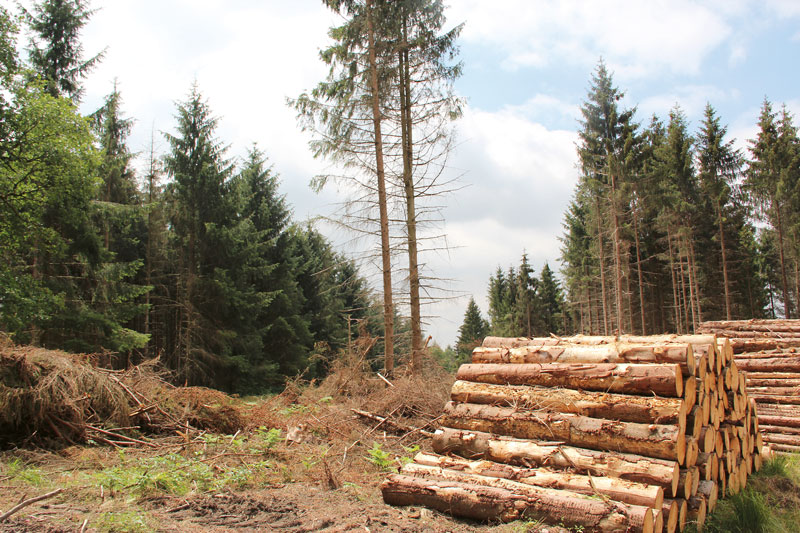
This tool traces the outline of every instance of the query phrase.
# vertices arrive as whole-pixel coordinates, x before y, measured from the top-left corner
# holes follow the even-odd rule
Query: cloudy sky
[[[428,330],[441,346],[454,342],[470,294],[486,313],[486,284],[495,268],[517,264],[524,249],[538,272],[546,260],[557,270],[562,214],[577,178],[575,146],[578,111],[599,58],[603,56],[630,106],[637,105],[639,121],[647,121],[653,113],[663,117],[678,102],[696,127],[706,101],[712,102],[742,147],[754,134],[758,110],[765,96],[800,113],[798,61],[800,54],[800,0],[603,0],[449,0],[448,25],[466,23],[460,43],[465,70],[455,88],[469,103],[458,127],[459,146],[450,158],[451,172],[461,175],[463,188],[448,198],[444,216],[451,251],[426,258],[426,266],[439,277],[454,280],[446,287],[466,296],[432,307]],[[127,115],[137,120],[130,142],[132,150],[145,151],[154,132],[157,149],[166,149],[161,132],[174,130],[174,103],[184,99],[194,79],[220,119],[219,137],[231,145],[231,155],[241,156],[254,141],[265,151],[282,179],[282,187],[299,221],[331,213],[338,198],[335,188],[317,196],[308,189],[309,178],[325,169],[324,162],[314,160],[285,100],[310,88],[327,74],[317,55],[327,42],[326,29],[338,19],[315,0],[92,0],[91,5],[99,9],[83,32],[86,54],[107,48],[106,57],[87,82],[83,107],[86,112],[96,109],[117,78]],[[341,243],[346,236],[330,235]]]

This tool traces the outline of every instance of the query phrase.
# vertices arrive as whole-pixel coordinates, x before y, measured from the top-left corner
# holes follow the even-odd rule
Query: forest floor
[[[437,368],[429,368],[425,379],[397,378],[391,387],[361,366],[350,363],[339,366],[321,385],[290,383],[285,392],[274,397],[234,399],[238,418],[244,422],[240,430],[229,434],[193,430],[158,436],[139,436],[145,444],[114,448],[96,441],[49,450],[21,447],[0,452],[0,515],[26,499],[62,489],[58,494],[25,507],[0,524],[0,532],[56,532],[243,531],[329,532],[360,531],[457,532],[482,530],[562,532],[566,530],[530,522],[506,524],[478,524],[419,507],[392,507],[383,503],[380,490],[382,480],[420,450],[430,450],[430,439],[421,433],[434,429],[454,378]],[[354,414],[353,408],[388,417],[387,423]],[[210,390],[206,407],[218,400],[219,393]]]
[[[423,434],[435,429],[454,378],[431,362],[422,379],[397,377],[390,387],[363,364],[345,361],[337,365],[322,384],[290,382],[283,394],[261,398],[224,398],[216,391],[194,388],[176,391],[191,394],[208,417],[210,412],[226,419],[205,421],[215,427],[226,427],[231,420],[238,422],[230,433],[198,430],[191,427],[159,435],[141,434],[133,446],[113,447],[98,441],[46,450],[27,446],[0,451],[0,514],[31,498],[60,490],[56,495],[26,506],[0,523],[0,532],[221,532],[225,531],[338,532],[352,531],[455,532],[478,531],[564,533],[570,530],[525,520],[506,524],[479,524],[420,507],[393,507],[383,503],[379,486],[388,473],[395,472],[418,451],[431,451],[431,439]],[[705,528],[712,533],[757,531],[781,533],[800,532],[800,456],[772,461],[748,482],[747,490],[722,502]],[[355,410],[388,418],[386,423],[357,414]],[[225,408],[214,410],[222,398]]]

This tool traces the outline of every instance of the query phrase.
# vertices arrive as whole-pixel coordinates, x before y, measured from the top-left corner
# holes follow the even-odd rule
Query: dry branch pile
[[[800,320],[772,320],[710,321],[701,324],[701,330],[730,336],[737,368],[745,372],[748,396],[758,404],[758,420],[761,437],[774,450],[780,452],[800,452]]]
[[[16,346],[6,341],[0,344],[0,446],[16,446],[29,444],[54,448],[93,441],[115,446],[151,445],[143,435],[185,433],[193,429],[232,433],[245,426],[239,411],[233,408],[233,400],[223,393],[197,387],[181,388],[170,385],[156,369],[158,363],[151,361],[124,371],[115,371],[95,367],[91,363],[91,356],[65,353],[32,347]]]
[[[398,474],[392,475],[382,485],[385,502],[398,505],[421,504],[457,515],[482,520],[511,520],[527,517],[601,532],[683,530],[688,521],[702,523],[723,492],[743,489],[749,473],[761,466],[754,402],[748,400],[743,374],[739,374],[729,342],[712,335],[676,336],[646,336],[515,339],[489,337],[473,352],[472,363],[461,367],[432,445],[436,454],[421,453]]]

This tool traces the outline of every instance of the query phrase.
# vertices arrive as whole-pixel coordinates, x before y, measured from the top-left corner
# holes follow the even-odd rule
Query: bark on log
[[[800,396],[787,396],[764,394],[759,394],[749,393],[749,397],[755,399],[759,406],[763,404],[796,405],[800,404]]]
[[[800,447],[800,435],[790,435],[771,433],[761,433],[764,441],[771,444],[776,444],[789,445],[793,446]]]
[[[683,465],[686,454],[686,434],[676,426],[622,422],[562,413],[547,413],[486,405],[449,402],[445,407],[441,422],[442,426],[457,429],[499,434],[519,438],[546,441],[560,441],[576,447],[600,450],[611,450],[677,461]]]
[[[701,532],[705,521],[707,513],[707,503],[704,496],[700,495],[699,496],[695,496],[687,500],[687,504],[688,508],[687,517],[688,522],[697,524],[697,530]]]
[[[770,378],[752,378],[748,373],[747,382],[748,387],[800,387],[800,378],[794,379],[785,379],[772,377]]]
[[[519,407],[526,409],[576,414],[590,417],[641,423],[671,424],[686,428],[686,404],[682,399],[650,396],[635,396],[592,391],[579,391],[570,389],[476,383],[458,380],[451,389],[451,399],[456,402]]]
[[[524,468],[511,465],[482,460],[474,461],[452,456],[443,456],[421,452],[414,459],[414,463],[410,463],[403,468],[403,474],[413,475],[434,468],[463,473],[510,480],[530,485],[561,490],[566,490],[589,495],[598,495],[629,504],[655,508],[660,508],[663,503],[664,492],[662,487],[607,477],[595,477],[544,468]]]
[[[665,517],[663,529],[664,533],[673,533],[677,530],[679,519],[680,510],[678,504],[675,500],[665,500],[662,506],[662,510]]]
[[[717,504],[719,493],[719,485],[714,481],[705,481],[701,481],[698,486],[697,493],[705,497],[707,502],[708,512],[713,512]]]
[[[603,452],[556,444],[539,444],[529,441],[507,437],[496,437],[484,432],[464,431],[444,428],[437,431],[433,441],[433,450],[440,454],[455,453],[463,457],[473,459],[481,458],[492,461],[530,467],[537,465],[572,469],[577,472],[608,476],[663,487],[673,497],[678,489],[679,472],[680,468],[678,462],[614,452]]]
[[[800,372],[800,357],[795,356],[791,358],[779,357],[781,358],[753,359],[735,359],[737,366],[740,370],[751,372],[789,372],[793,373]]]
[[[794,330],[800,332],[800,320],[796,319],[748,319],[744,320],[734,320],[704,321],[699,324],[698,331],[707,332],[717,329],[733,329],[747,331],[757,331],[759,327],[766,331]]]
[[[748,391],[748,395],[760,395],[783,396],[793,396],[800,395],[800,387],[795,387],[778,386],[774,387],[750,387]]]
[[[795,429],[800,431],[800,412],[797,417],[774,416],[763,414],[759,414],[758,420],[759,420],[760,429],[764,430],[768,427],[782,427],[788,429]]]
[[[771,450],[777,452],[800,453],[800,446],[792,445],[788,445],[775,443],[771,443],[769,446]]]
[[[516,348],[497,348],[477,347],[472,352],[472,364],[510,364],[551,363],[559,362],[564,363],[671,363],[680,365],[684,375],[694,375],[696,368],[694,353],[690,344],[633,344],[616,343],[597,345],[547,345],[527,346]]]
[[[523,518],[542,519],[546,521],[573,526],[580,526],[588,530],[606,533],[632,531],[653,531],[653,516],[652,509],[613,502],[607,502],[571,492],[540,488],[504,480],[506,487],[488,486],[444,480],[430,480],[393,473],[381,485],[384,502],[393,505],[422,505],[458,516],[484,521],[511,521]]]
[[[800,348],[800,339],[794,339],[790,340],[782,339],[770,339],[764,338],[756,339],[734,338],[730,338],[732,349],[734,354],[766,350],[783,349],[792,347],[796,348]]]
[[[620,393],[681,397],[683,392],[683,378],[679,366],[672,364],[587,364],[549,363],[547,364],[466,364],[461,366],[457,373],[457,379],[467,381],[505,385],[532,385]]]

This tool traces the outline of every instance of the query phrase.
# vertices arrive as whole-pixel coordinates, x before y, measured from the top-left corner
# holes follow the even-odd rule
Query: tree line
[[[622,103],[623,95],[602,60],[594,73],[586,100],[582,104],[578,147],[580,176],[564,219],[561,255],[569,314],[575,331],[602,334],[624,333],[691,332],[702,320],[733,319],[768,316],[797,317],[800,298],[800,244],[797,227],[800,220],[800,145],[793,118],[784,105],[777,111],[768,99],[763,100],[756,138],[749,140],[746,153],[736,147],[715,109],[707,103],[699,129],[692,134],[685,114],[677,104],[665,120],[653,115],[644,126],[636,118],[636,108],[626,108]]]
[[[230,148],[217,135],[218,120],[196,84],[175,108],[176,123],[165,137],[169,149],[158,155],[151,143],[145,171],[137,171],[127,140],[134,120],[126,115],[121,94],[116,85],[99,110],[84,117],[79,111],[83,81],[103,54],[83,58],[79,32],[93,14],[85,0],[44,0],[18,15],[0,6],[0,300],[0,328],[16,342],[80,352],[105,353],[111,364],[122,366],[154,355],[184,383],[207,385],[238,392],[260,392],[281,385],[285,376],[305,371],[311,377],[325,374],[326,364],[360,329],[382,337],[383,327],[376,301],[355,264],[338,252],[315,227],[293,221],[289,204],[279,191],[279,177],[260,148],[253,146],[242,160],[230,156]],[[15,45],[22,24],[32,36],[24,54]],[[392,312],[401,332],[410,326]],[[381,341],[373,353],[385,350]]]

